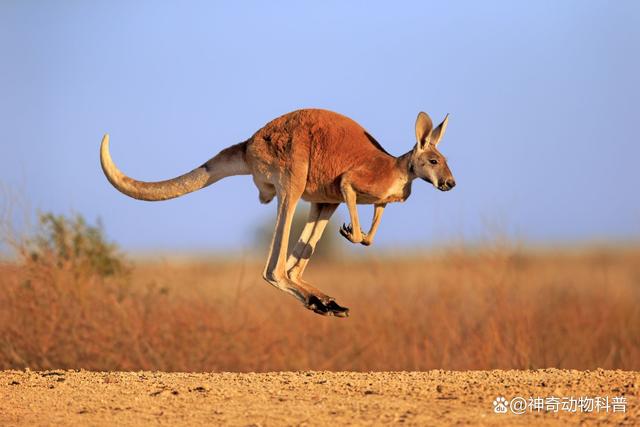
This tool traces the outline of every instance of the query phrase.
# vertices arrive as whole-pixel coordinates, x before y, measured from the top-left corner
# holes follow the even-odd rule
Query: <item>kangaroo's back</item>
[[[273,175],[285,172],[295,164],[304,164],[307,169],[305,196],[316,195],[323,199],[332,200],[340,197],[340,190],[336,179],[346,171],[366,165],[375,165],[381,169],[394,164],[395,158],[386,152],[374,138],[361,126],[353,120],[345,116],[331,111],[318,109],[304,109],[289,113],[275,119],[256,132],[247,143],[247,162],[254,171],[254,176],[258,175],[269,181],[273,180]]]

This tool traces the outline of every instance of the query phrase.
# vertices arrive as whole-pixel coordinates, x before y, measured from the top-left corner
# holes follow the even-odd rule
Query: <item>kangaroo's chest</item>
[[[371,180],[365,183],[355,183],[354,188],[357,195],[357,203],[364,204],[403,202],[408,198],[411,192],[411,182],[405,179],[398,178],[390,179]]]
[[[354,183],[354,187],[357,197],[356,202],[359,204],[369,204],[384,203],[403,202],[411,195],[411,182],[403,179],[396,179],[386,182],[383,180],[368,180],[358,181]],[[335,203],[339,203],[344,202],[338,179],[324,185],[308,185],[303,195],[304,200],[316,202]]]
[[[395,179],[387,189],[380,194],[377,194],[377,200],[374,201],[374,203],[384,203],[403,202],[410,196],[411,192],[411,182],[407,180],[401,179]]]

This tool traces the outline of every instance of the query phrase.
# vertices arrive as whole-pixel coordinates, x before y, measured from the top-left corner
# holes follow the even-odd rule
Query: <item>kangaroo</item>
[[[103,138],[100,151],[101,166],[109,182],[119,191],[133,198],[149,201],[165,200],[178,197],[210,185],[225,177],[236,175],[251,175],[258,190],[260,203],[268,203],[277,197],[277,219],[263,278],[271,285],[294,296],[315,313],[347,318],[349,310],[301,278],[303,273],[330,218],[340,203],[346,202],[351,221],[349,225],[343,224],[339,231],[350,242],[367,246],[372,244],[387,203],[404,201],[410,196],[412,183],[415,178],[421,178],[443,192],[455,187],[455,181],[444,157],[437,149],[447,127],[448,115],[435,129],[429,115],[419,112],[415,125],[416,143],[410,151],[398,157],[391,155],[362,127],[350,118],[331,111],[316,109],[304,109],[288,113],[268,123],[247,140],[226,148],[202,165],[179,177],[159,182],[142,182],[126,176],[115,166],[110,155],[108,133]],[[292,218],[300,198],[311,203],[308,219],[299,239],[288,256],[288,243]],[[361,230],[357,204],[374,204],[374,212],[371,227],[366,233]]]

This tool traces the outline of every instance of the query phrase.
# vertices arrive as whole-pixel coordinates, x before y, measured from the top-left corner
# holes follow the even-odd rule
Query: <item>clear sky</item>
[[[61,213],[75,211],[91,219],[101,217],[111,238],[130,250],[238,250],[250,247],[256,226],[274,215],[276,204],[260,205],[250,177],[232,177],[194,194],[166,202],[147,203],[125,197],[108,184],[99,166],[98,147],[103,133],[110,132],[113,160],[130,176],[145,180],[167,179],[192,169],[225,147],[245,139],[272,118],[303,107],[323,107],[348,115],[364,126],[390,152],[399,156],[413,146],[415,114],[424,109],[437,122],[450,112],[449,128],[441,146],[459,185],[452,192],[440,193],[422,181],[415,181],[412,197],[405,203],[388,206],[376,242],[383,247],[426,245],[451,238],[473,241],[496,231],[529,241],[547,243],[640,238],[640,142],[638,136],[640,89],[640,1],[453,1],[425,2],[321,1],[160,2],[156,1],[4,1],[0,2],[0,183],[20,191],[32,207]],[[368,227],[371,206],[359,208]],[[346,209],[341,207],[337,215],[346,219]]]

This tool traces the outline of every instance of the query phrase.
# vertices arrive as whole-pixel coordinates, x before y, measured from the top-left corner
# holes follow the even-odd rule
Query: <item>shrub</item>
[[[55,215],[51,213],[41,213],[39,217],[39,226],[35,235],[27,240],[25,247],[29,262],[45,266],[97,275],[101,277],[126,275],[129,270],[123,256],[119,251],[116,244],[109,242],[105,239],[103,228],[99,220],[95,226],[88,224],[82,216],[77,214],[70,218],[63,215]]]

